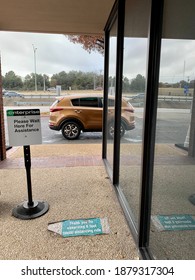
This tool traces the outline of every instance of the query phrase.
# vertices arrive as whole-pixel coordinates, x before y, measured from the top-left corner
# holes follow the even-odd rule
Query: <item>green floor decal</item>
[[[48,228],[48,230],[52,231],[61,235],[64,237],[68,237],[85,236],[92,235],[109,234],[109,226],[107,218],[90,218],[86,219],[67,220],[63,220],[55,223],[49,223]]]

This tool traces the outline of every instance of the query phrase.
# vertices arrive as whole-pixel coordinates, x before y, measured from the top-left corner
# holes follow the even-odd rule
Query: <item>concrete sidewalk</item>
[[[116,259],[138,259],[138,253],[135,244],[112,186],[105,170],[101,157],[101,144],[66,144],[62,145],[43,145],[31,146],[31,154],[32,164],[31,171],[33,199],[47,201],[50,206],[49,211],[44,215],[36,219],[28,220],[21,220],[16,218],[11,215],[13,209],[19,204],[27,199],[27,193],[26,174],[24,166],[23,151],[22,147],[10,149],[7,153],[7,159],[0,163],[0,226],[1,230],[0,241],[0,259],[22,259],[54,259],[58,260],[68,259],[72,260],[81,259],[85,260],[90,259],[108,259],[112,260]],[[106,235],[86,236],[64,238],[47,230],[48,223],[71,219],[93,218],[95,217],[103,218],[107,216],[110,228],[110,234]]]

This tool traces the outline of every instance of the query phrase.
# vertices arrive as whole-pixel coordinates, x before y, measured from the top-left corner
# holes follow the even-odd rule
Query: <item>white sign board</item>
[[[8,127],[9,145],[12,146],[22,146],[34,144],[41,144],[42,142],[41,126],[40,117],[40,110],[38,109],[21,109],[17,110],[7,110],[7,121]]]

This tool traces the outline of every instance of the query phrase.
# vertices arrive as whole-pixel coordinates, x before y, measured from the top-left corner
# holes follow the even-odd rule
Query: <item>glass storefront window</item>
[[[107,155],[107,159],[109,164],[111,168],[112,171],[113,167],[113,159],[114,139],[114,129],[115,101],[115,93],[116,73],[116,55],[117,35],[117,28],[116,24],[117,20],[116,18],[115,22],[111,28],[110,32],[109,43],[109,73],[108,78],[109,76],[108,83],[108,92],[109,96],[108,101],[108,106],[107,127]]]
[[[194,185],[195,177],[195,48],[194,17],[193,13],[195,2],[190,0],[187,6],[185,1],[181,0],[163,1],[140,0],[136,1],[125,0],[125,20],[123,58],[123,78],[121,112],[121,121],[123,121],[123,115],[124,111],[128,112],[130,120],[135,120],[135,129],[127,130],[120,140],[120,160],[114,156],[116,162],[113,162],[113,140],[107,140],[107,158],[112,170],[116,165],[117,174],[119,164],[119,186],[117,179],[115,184],[116,190],[133,233],[138,240],[140,252],[145,258],[164,259],[195,259],[195,190]],[[115,82],[116,56],[116,29],[112,28],[110,35],[109,80],[109,87],[114,89]],[[115,139],[115,152],[118,147],[119,139]],[[133,105],[134,109],[127,109],[127,103]],[[121,66],[120,55],[118,55],[117,60]],[[160,70],[159,67],[159,59],[161,49]],[[142,205],[140,209],[140,189]],[[112,91],[113,97],[116,91]],[[116,103],[114,108],[118,109]],[[163,17],[163,26],[161,26]]]
[[[131,210],[131,214],[137,228],[138,227],[139,213],[139,207],[141,171],[142,138],[143,116],[145,101],[146,66],[147,54],[147,38],[143,38],[143,30],[139,30],[140,26],[133,23],[142,21],[142,15],[135,12],[136,8],[141,7],[141,2],[138,1],[132,5],[132,1],[126,1],[125,30],[124,47],[123,70],[123,80],[122,99],[122,103],[126,101],[133,106],[134,109],[128,111],[126,116],[131,122],[135,121],[135,128],[126,131],[124,135],[121,139],[120,150],[120,174],[119,183],[125,197]],[[149,6],[147,0],[144,4],[146,23],[149,24]],[[122,104],[122,118],[124,113],[125,108]],[[147,32],[144,33],[147,37]]]
[[[188,40],[164,39],[162,42],[158,102],[155,150],[153,186],[152,220],[150,238],[150,245],[152,252],[157,259],[195,259],[195,236],[194,232],[195,226],[195,205],[190,201],[190,197],[195,194],[194,181],[195,183],[195,160],[189,154],[189,146],[195,145],[190,135],[190,128],[195,121],[192,115],[192,103],[194,94],[195,52],[195,40]]]

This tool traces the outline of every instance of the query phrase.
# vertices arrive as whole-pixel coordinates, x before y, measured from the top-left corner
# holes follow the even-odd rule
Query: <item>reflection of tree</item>
[[[194,88],[194,80],[190,80],[188,77],[187,81],[185,80],[180,80],[180,81],[175,83],[159,82],[159,87],[164,88],[170,87],[175,88],[185,88],[183,87],[188,86],[190,88]]]
[[[130,86],[130,82],[128,78],[127,77],[123,77],[123,92],[130,92],[131,88]]]
[[[137,92],[144,92],[145,90],[145,77],[140,74],[138,74],[130,83],[130,81],[127,77],[123,77],[123,92],[132,92],[130,91]],[[109,87],[115,87],[116,77],[114,76],[115,77],[110,76],[109,79]]]
[[[131,83],[130,87],[132,91],[140,92],[144,92],[145,90],[145,84],[146,82],[145,77],[140,74],[138,74],[131,82]]]

